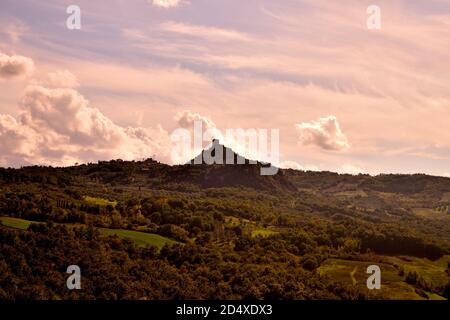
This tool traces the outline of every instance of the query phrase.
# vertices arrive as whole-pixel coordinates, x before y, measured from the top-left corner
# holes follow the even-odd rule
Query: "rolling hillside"
[[[355,176],[324,172],[281,170],[274,176],[260,176],[260,164],[224,165],[192,165],[170,166],[148,159],[131,162],[116,160],[63,168],[41,167],[26,167],[19,169],[0,169],[0,215],[4,224],[0,228],[0,271],[0,299],[29,298],[71,299],[75,297],[94,299],[239,299],[243,298],[318,299],[445,299],[449,294],[450,214],[450,179],[423,175],[405,175]],[[85,291],[70,294],[63,289],[65,269],[69,264],[81,264],[88,284]],[[376,292],[364,289],[365,265],[380,264],[385,288]],[[11,283],[30,283],[34,286],[21,285],[18,292]],[[116,283],[114,288],[108,287],[108,283]]]

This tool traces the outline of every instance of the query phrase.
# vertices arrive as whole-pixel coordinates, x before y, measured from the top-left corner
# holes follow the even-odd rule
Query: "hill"
[[[416,299],[448,298],[450,251],[450,179],[423,175],[344,175],[328,172],[309,172],[280,169],[275,176],[261,176],[259,169],[264,163],[246,161],[238,165],[208,164],[169,166],[149,159],[142,161],[113,160],[62,168],[42,167],[0,168],[0,215],[5,223],[0,228],[0,299],[73,299],[239,299],[243,298],[322,299]],[[371,293],[362,287],[364,272],[363,267],[368,264],[379,264],[386,273],[389,289]],[[87,288],[81,292],[68,292],[65,288],[65,267],[72,264],[81,264]],[[356,274],[358,283],[354,284],[348,272]]]

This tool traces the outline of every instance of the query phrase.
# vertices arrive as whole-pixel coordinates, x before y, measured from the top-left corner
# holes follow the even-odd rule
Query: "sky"
[[[305,170],[326,170],[343,173],[423,173],[450,177],[450,0],[346,0],[340,1],[318,0],[69,0],[0,0],[0,166],[16,167],[37,164],[61,166],[119,158],[129,160],[152,157],[169,164],[173,163],[171,133],[178,128],[191,129],[195,119],[208,128],[227,129],[279,129],[279,166]],[[69,30],[66,25],[68,5],[77,5],[81,11],[81,30]],[[367,9],[371,4],[380,7],[381,29],[369,29]]]

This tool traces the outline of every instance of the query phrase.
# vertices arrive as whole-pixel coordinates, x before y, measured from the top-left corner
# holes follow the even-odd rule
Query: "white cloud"
[[[181,128],[192,129],[194,125],[194,121],[202,121],[202,123],[205,129],[214,129],[216,126],[212,120],[209,117],[203,116],[190,110],[184,110],[179,112],[175,115],[174,119],[178,124]]]
[[[450,178],[450,173],[443,173],[443,176],[446,177]]]
[[[304,166],[294,161],[284,161],[279,164],[279,166],[280,168],[285,169],[290,169],[306,171],[319,171],[319,168],[315,166],[309,166],[311,165]]]
[[[110,145],[116,145],[121,143],[124,139],[124,133],[109,119],[98,110],[89,106],[89,102],[80,94],[76,90],[62,88],[50,89],[41,86],[33,85],[28,87],[22,100],[23,109],[26,113],[23,117],[27,124],[41,130],[47,130],[70,138],[70,142],[81,145],[85,144],[94,145],[100,148]]]
[[[76,88],[80,86],[77,78],[74,74],[67,70],[58,70],[58,71],[50,73],[43,79],[35,82],[37,84],[50,88]]]
[[[345,164],[347,165],[343,165],[338,171],[338,173],[346,174],[357,175],[361,173],[366,172],[364,170],[356,166],[349,164]]]
[[[28,30],[27,26],[20,21],[16,20],[6,25],[0,26],[0,34],[5,34],[10,41],[15,44],[19,42]]]
[[[170,21],[171,22],[166,22],[161,25],[162,30],[170,32],[179,34],[185,36],[196,37],[205,39],[209,41],[214,41],[218,42],[223,41],[235,41],[237,40],[242,41],[249,40],[249,37],[244,33],[229,29],[225,29],[214,27],[207,26],[195,25]]]
[[[118,158],[130,160],[153,157],[161,161],[167,161],[170,144],[169,134],[160,125],[156,129],[136,127],[123,127],[114,123],[97,109],[90,106],[88,101],[79,93],[73,89],[63,88],[51,89],[37,85],[31,85],[27,89],[22,100],[22,113],[19,120],[9,115],[0,115],[0,144],[2,148],[0,159],[1,164],[13,166],[28,164],[70,165],[76,162],[85,162]]]
[[[4,115],[0,114],[0,131],[1,153],[0,157],[4,160],[7,158],[19,158],[24,157],[29,158],[34,156],[36,152],[36,146],[43,142],[40,136],[35,134],[36,132],[31,128],[19,122],[13,117],[9,115]]]
[[[10,78],[18,76],[24,76],[28,75],[32,73],[34,69],[34,64],[32,60],[28,58],[23,56],[15,55],[9,56],[0,52],[0,78]]]
[[[350,147],[347,138],[341,130],[340,126],[335,116],[329,116],[318,119],[320,120],[305,123],[297,124],[296,127],[300,135],[299,139],[302,144],[307,145],[315,145],[323,149],[328,150],[340,151]]]
[[[176,7],[181,4],[182,1],[180,0],[149,0],[154,6],[166,8]]]

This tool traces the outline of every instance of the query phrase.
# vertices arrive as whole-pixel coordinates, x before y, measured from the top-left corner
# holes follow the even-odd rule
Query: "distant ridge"
[[[173,182],[192,183],[206,188],[213,187],[232,187],[239,186],[268,191],[297,191],[297,188],[284,175],[283,170],[278,170],[276,174],[272,175],[261,175],[261,168],[271,166],[271,164],[254,160],[247,159],[220,143],[219,139],[213,139],[210,147],[202,151],[199,155],[192,159],[184,165],[172,167],[167,177]]]
[[[215,161],[215,164],[240,165],[250,165],[269,166],[272,164],[262,162],[255,160],[251,160],[244,157],[235,152],[230,148],[227,147],[220,143],[219,139],[213,139],[211,146],[207,149],[203,150],[200,154],[187,163],[192,165],[201,164],[212,164],[210,160]]]

